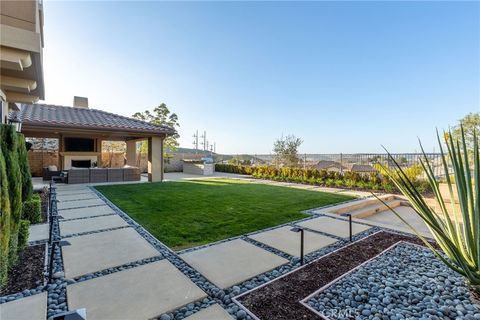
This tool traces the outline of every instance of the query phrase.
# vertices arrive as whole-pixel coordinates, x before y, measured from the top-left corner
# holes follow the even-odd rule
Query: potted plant
[[[441,139],[437,131],[438,144],[440,148],[442,165],[445,172],[445,184],[449,194],[446,196],[435,176],[430,162],[425,153],[423,147],[420,142],[423,157],[421,164],[434,195],[436,206],[430,206],[401,167],[389,153],[390,158],[398,170],[385,170],[390,179],[407,198],[415,211],[425,222],[441,250],[436,249],[431,243],[411,226],[401,215],[384,203],[391,210],[406,224],[410,227],[421,240],[450,268],[464,277],[474,299],[478,304],[480,296],[480,156],[478,136],[473,132],[474,141],[473,150],[467,147],[464,130],[462,126],[460,139],[454,140],[450,133],[444,135],[447,152],[445,153]]]

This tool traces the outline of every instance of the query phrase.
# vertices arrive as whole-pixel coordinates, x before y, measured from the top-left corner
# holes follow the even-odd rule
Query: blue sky
[[[45,17],[44,69],[46,85],[46,103],[71,105],[74,95],[87,96],[91,107],[130,116],[135,112],[150,109],[164,101],[180,117],[181,146],[190,147],[195,129],[206,130],[210,141],[216,141],[218,153],[270,153],[274,138],[292,133],[304,140],[300,152],[315,153],[329,153],[380,152],[382,143],[392,152],[418,152],[417,137],[421,138],[429,151],[433,151],[435,128],[447,128],[469,112],[480,112],[480,2],[184,2],[60,2],[47,0],[44,5]]]

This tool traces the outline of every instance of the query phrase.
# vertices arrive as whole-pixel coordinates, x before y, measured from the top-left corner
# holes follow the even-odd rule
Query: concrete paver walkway
[[[322,232],[340,237],[345,238],[349,236],[349,225],[348,221],[344,220],[340,220],[332,218],[326,217],[321,217],[313,219],[297,224],[300,226],[308,228],[317,231]],[[353,222],[352,227],[352,234],[354,235],[364,231],[370,228],[369,226],[361,225]]]
[[[258,247],[243,240],[238,239],[214,245],[194,251],[185,253],[180,255],[181,258],[198,271],[214,284],[223,289],[233,286],[259,274],[269,271],[283,264],[288,263],[288,260],[274,254]]]
[[[67,239],[71,245],[62,247],[66,277],[71,278],[90,273],[125,264],[131,262],[160,255],[158,251],[155,249],[134,230],[131,228],[126,228],[107,232],[96,233]]]
[[[61,216],[65,219],[74,219],[95,216],[113,214],[116,212],[108,206],[106,205],[101,205],[103,206],[98,206],[86,208],[82,208],[62,210],[61,212]]]
[[[166,260],[162,260],[90,280],[67,286],[67,296],[70,309],[86,308],[88,320],[133,320],[137,319],[144,320],[172,311],[191,302],[204,298],[206,294],[170,263]]]
[[[31,242],[36,241],[45,240],[49,238],[49,226],[48,222],[43,224],[35,224],[30,226],[29,229],[29,237],[28,241]]]
[[[81,200],[98,199],[98,197],[95,193],[91,192],[85,192],[87,193],[73,194],[61,195],[57,196],[57,199],[63,202],[64,201],[76,201]]]
[[[233,320],[233,318],[221,307],[217,304],[214,304],[209,307],[202,310],[190,316],[189,316],[184,320]]]
[[[87,219],[83,219],[67,221],[60,221],[60,230],[62,236],[99,230],[121,227],[128,226],[128,224],[122,218],[117,215],[111,215],[107,216],[103,216]],[[85,211],[89,211],[89,208],[86,208]]]
[[[288,226],[283,227],[248,236],[250,238],[293,256],[300,257],[300,243],[301,237],[300,233],[290,231],[292,227]],[[338,241],[339,240],[312,232],[305,231],[304,248],[304,253],[307,254],[322,248]]]
[[[0,320],[31,320],[38,319],[42,320],[46,318],[47,306],[47,292],[42,292],[42,293],[5,303],[0,305]]]
[[[73,201],[59,202],[57,206],[59,210],[82,207],[86,207],[99,205],[103,205],[106,203],[100,199],[99,198],[95,199],[83,200]]]

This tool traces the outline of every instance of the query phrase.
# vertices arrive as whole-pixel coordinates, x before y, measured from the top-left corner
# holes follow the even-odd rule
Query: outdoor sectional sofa
[[[140,169],[137,167],[126,167],[122,168],[73,168],[68,171],[68,184],[91,183],[113,182],[132,181],[140,181]]]

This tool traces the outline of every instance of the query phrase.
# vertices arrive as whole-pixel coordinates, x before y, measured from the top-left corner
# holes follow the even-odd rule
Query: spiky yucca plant
[[[441,139],[437,131],[437,138],[440,149],[442,163],[449,191],[450,202],[446,202],[440,191],[438,182],[433,172],[431,164],[425,153],[422,144],[420,144],[423,155],[421,164],[433,192],[439,208],[437,213],[430,207],[400,166],[389,153],[390,158],[398,170],[385,170],[387,175],[407,198],[416,212],[425,222],[443,253],[438,250],[418,232],[400,215],[393,209],[389,207],[404,223],[408,225],[427,246],[450,268],[463,276],[477,298],[480,296],[480,164],[479,140],[475,131],[474,136],[473,150],[467,148],[463,128],[461,128],[462,134],[461,139],[454,141],[451,134],[444,134],[448,154],[445,154]],[[455,192],[458,197],[459,210],[456,205]],[[453,169],[453,173],[449,169],[449,163]]]

